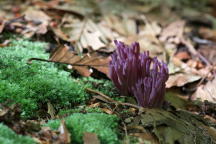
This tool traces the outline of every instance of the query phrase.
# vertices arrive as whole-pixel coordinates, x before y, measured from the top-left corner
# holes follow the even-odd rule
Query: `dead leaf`
[[[216,45],[214,44],[210,45],[200,45],[198,49],[198,52],[204,56],[209,62],[215,66],[216,64]]]
[[[55,110],[53,106],[49,101],[47,104],[48,111],[47,112],[51,117],[51,119],[54,119],[55,117]]]
[[[202,62],[196,60],[190,59],[187,63],[188,66],[196,69],[202,69],[206,67],[202,64],[204,63],[200,63]]]
[[[53,144],[51,143],[55,144],[59,144],[63,142],[62,141],[59,136],[58,131],[54,131],[52,130],[48,127],[42,127],[40,131],[34,134],[33,137],[38,143],[45,144]]]
[[[174,56],[177,58],[181,60],[186,60],[191,58],[189,54],[187,53],[189,52],[183,51],[179,52]]]
[[[216,42],[216,30],[214,30],[202,27],[203,28],[198,29],[200,30],[198,31],[201,36],[205,39],[211,40],[215,42]]]
[[[197,51],[194,47],[192,43],[189,38],[185,37],[184,35],[185,21],[181,20],[179,21],[177,21],[170,24],[165,28],[163,30],[159,37],[160,41],[164,42],[165,43],[165,47],[167,47],[168,44],[172,44],[171,43],[176,45],[181,44],[186,45],[184,46],[188,48],[188,50],[192,56],[197,57],[207,65],[211,65],[210,64],[206,59],[205,57],[204,57],[199,53]]]
[[[72,64],[81,65],[79,66],[73,66],[72,68],[78,71],[81,75],[86,76],[90,76],[92,73],[90,68],[93,68],[107,75],[108,75],[108,64],[110,60],[110,58],[105,56],[103,56],[96,52],[93,52],[89,54],[84,54],[81,56],[78,55],[74,52],[69,50],[69,47],[65,46],[61,46],[54,52],[53,52],[50,58],[50,60],[56,62],[60,62],[69,64],[74,65]]]
[[[216,103],[216,79],[215,77],[212,81],[208,81],[207,84],[203,85],[201,85],[197,88],[196,92],[192,95],[192,99],[195,100],[197,99],[203,101],[207,100],[207,101],[211,102]]]
[[[100,144],[100,142],[96,134],[94,133],[85,132],[83,138],[84,144]]]
[[[122,22],[120,18],[114,15],[111,15],[104,18],[104,19],[106,22],[107,26],[115,31],[121,35],[126,36],[127,35],[127,31],[124,27]]]
[[[206,137],[208,137],[209,138],[207,143],[211,143],[211,142],[214,138],[214,137],[208,134],[206,134],[203,138],[203,133],[208,133],[208,130],[205,128],[206,124],[204,119],[200,116],[193,114],[189,112],[180,110],[176,111],[169,112],[164,110],[154,109],[147,109],[149,110],[145,110],[145,112],[140,116],[142,117],[141,122],[144,127],[148,127],[152,126],[153,127],[153,131],[152,131],[158,139],[160,143],[176,143],[174,142],[181,143],[189,143],[192,141],[196,143],[205,143],[207,139]]]
[[[34,10],[29,8],[24,14],[25,14],[25,19],[28,21],[32,21],[37,23],[38,22],[46,24],[48,24],[48,23],[51,19],[50,17],[43,12],[39,10]]]
[[[47,32],[47,28],[49,23],[51,19],[51,18],[42,11],[38,10],[28,9],[27,12],[26,10],[24,14],[26,15],[24,17],[26,21],[33,22],[36,24],[40,24],[37,26],[34,25],[33,24],[33,28],[35,26],[36,30],[34,31],[39,34],[45,34]]]
[[[55,35],[61,39],[69,42],[70,40],[68,35],[61,31],[62,30],[56,27],[51,27],[51,28]]]
[[[87,49],[91,52],[92,51],[98,50],[102,48],[105,48],[108,43],[107,39],[103,33],[99,30],[99,26],[90,19],[85,19],[84,21],[76,20],[77,19],[73,20],[72,21],[70,17],[65,17],[64,20],[64,22],[70,23],[69,24],[65,24],[61,26],[61,33],[64,33],[64,35],[68,35],[69,37],[70,38],[66,40],[70,42],[74,45],[76,52],[82,53],[83,49]],[[57,36],[63,36],[61,35],[63,34],[59,35]],[[64,36],[63,38],[65,39]]]
[[[98,49],[102,48],[106,46],[105,44],[101,42],[100,37],[101,35],[99,31],[95,31],[97,32],[87,33],[85,33],[85,37],[88,45],[95,51],[96,50],[100,50]]]
[[[0,32],[1,34],[4,29],[5,25],[5,22],[6,24],[5,20],[1,21],[0,19]]]
[[[201,78],[200,76],[188,73],[180,73],[178,74],[170,75],[168,81],[166,83],[166,88],[170,88],[174,86],[180,87],[183,86],[188,83],[194,82],[200,79]]]
[[[3,122],[8,125],[13,125],[20,120],[21,113],[21,109],[20,108],[17,104],[12,104],[14,105],[7,106],[4,104],[0,104],[0,121]]]
[[[98,107],[102,104],[98,102],[97,102],[95,103],[94,103],[88,106],[89,108],[93,108]]]
[[[9,108],[3,108],[5,109],[0,109],[0,117],[6,116],[4,115],[7,114],[9,110]]]
[[[101,110],[108,114],[114,114],[112,113],[114,112],[109,109],[105,108],[101,108]]]
[[[171,43],[179,44],[182,40],[181,39],[183,38],[183,34],[185,25],[185,21],[181,21],[183,20],[179,21],[176,21],[170,24],[162,30],[161,35],[160,33],[160,37],[159,39],[163,42],[167,41]]]
[[[158,24],[157,22],[150,22],[152,23],[148,23],[143,26],[139,28],[139,32],[135,35],[130,35],[126,37],[122,37],[122,36],[116,39],[125,42],[127,44],[131,44],[133,42],[139,42],[140,46],[140,50],[141,52],[145,51],[149,51],[151,55],[152,56],[156,56],[160,59],[164,61],[165,61],[163,54],[164,54],[164,49],[161,44],[157,37],[161,30],[161,28]],[[144,20],[142,19],[141,19],[142,21]]]
[[[60,131],[60,136],[59,136],[61,140],[61,142],[65,144],[69,144],[71,142],[71,138],[70,135],[71,135],[67,128],[64,120],[62,120],[58,130]]]
[[[170,67],[174,67],[174,69],[177,69],[178,66],[179,70],[178,72],[181,72],[190,74],[197,75],[203,78],[207,78],[206,77],[210,78],[212,77],[212,73],[211,72],[213,68],[211,66],[207,66],[203,68],[198,70],[193,67],[190,67],[190,65],[187,65],[191,63],[185,63],[180,60],[177,58],[173,57],[172,60],[172,64],[174,65]]]

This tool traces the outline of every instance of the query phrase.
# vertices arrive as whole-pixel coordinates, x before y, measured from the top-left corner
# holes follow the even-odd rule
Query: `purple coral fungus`
[[[130,45],[127,45],[122,42],[115,40],[115,44],[117,48],[115,52],[111,55],[112,59],[109,66],[110,68],[109,72],[111,79],[115,85],[122,95],[127,95],[127,96],[131,95],[135,96],[139,106],[148,107],[160,107],[164,101],[165,87],[165,83],[168,78],[168,70],[167,66],[164,62],[160,62],[157,58],[151,58],[148,51],[144,52],[145,53],[140,53],[140,48],[139,43],[135,42]]]

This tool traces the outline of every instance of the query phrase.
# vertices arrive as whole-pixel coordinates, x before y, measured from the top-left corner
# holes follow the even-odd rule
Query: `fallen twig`
[[[88,88],[86,88],[86,91],[89,92],[96,94],[100,96],[106,100],[108,100],[105,102],[109,101],[108,102],[117,104],[118,105],[122,105],[132,107],[138,109],[139,111],[144,109],[145,108],[129,103],[124,103],[117,101],[114,100],[108,96],[98,91]],[[103,100],[97,97],[94,97],[101,100]]]
[[[66,64],[73,66],[90,66],[93,67],[91,66],[98,67],[108,67],[108,65],[95,65],[81,64],[73,64],[65,62],[61,62],[50,60],[43,59],[39,58],[31,58],[29,59],[28,59],[27,63],[30,64],[32,64],[32,61],[35,61],[33,60],[38,61],[49,62],[53,63]]]

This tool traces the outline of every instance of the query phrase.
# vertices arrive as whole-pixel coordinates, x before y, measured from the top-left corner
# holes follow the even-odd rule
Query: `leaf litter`
[[[157,5],[152,5],[143,13],[135,2],[127,12],[123,13],[111,13],[107,14],[107,10],[102,8],[104,2],[96,5],[94,1],[92,6],[90,2],[64,1],[54,0],[49,2],[38,0],[26,3],[22,6],[4,4],[15,9],[7,14],[4,9],[0,11],[8,15],[0,18],[0,33],[3,34],[7,31],[20,34],[25,37],[30,38],[44,37],[45,41],[50,42],[49,37],[51,36],[56,46],[54,51],[52,51],[48,60],[45,59],[33,58],[28,61],[30,62],[34,60],[57,63],[68,64],[69,68],[78,72],[81,76],[90,77],[95,70],[109,77],[108,70],[108,64],[111,59],[110,54],[116,50],[112,40],[120,40],[128,44],[135,41],[139,42],[141,46],[141,51],[149,50],[151,55],[159,57],[159,59],[168,63],[170,76],[166,84],[167,92],[171,91],[175,88],[181,90],[190,84],[194,90],[190,93],[175,92],[170,94],[173,99],[166,104],[165,110],[151,109],[144,109],[131,103],[119,102],[99,92],[87,88],[88,93],[95,94],[90,101],[89,107],[97,107],[108,114],[116,114],[121,118],[120,129],[124,136],[129,137],[125,142],[131,141],[132,137],[137,137],[140,143],[150,142],[153,143],[189,143],[193,142],[204,143],[216,142],[215,137],[216,133],[215,126],[215,79],[215,65],[214,61],[215,55],[213,48],[215,47],[215,32],[210,28],[195,28],[188,25],[187,19],[180,19],[170,22],[165,25],[161,25],[159,16],[157,16],[159,21],[148,19],[148,13],[151,13],[152,9],[160,7]],[[70,134],[62,120],[59,131],[54,131],[44,127],[39,130],[32,131],[34,123],[29,126],[31,133],[26,130],[28,123],[17,117],[16,113],[20,114],[16,107],[3,107],[0,113],[1,121],[6,122],[10,121],[18,124],[5,123],[17,132],[32,135],[39,143],[71,143]],[[84,143],[101,143],[96,134],[92,133],[85,133],[83,139]],[[56,117],[54,108],[51,103],[48,103],[48,111],[52,119]],[[7,41],[0,42],[3,47]],[[36,121],[36,125],[42,122]],[[181,96],[177,98],[176,93]],[[195,29],[199,33],[194,33]],[[19,122],[13,120],[17,118]],[[85,8],[87,4],[88,8]]]

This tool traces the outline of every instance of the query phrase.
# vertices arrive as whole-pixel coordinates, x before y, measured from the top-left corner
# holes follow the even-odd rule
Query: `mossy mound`
[[[39,62],[35,62],[35,61],[31,64],[27,64],[27,59],[34,57],[48,59],[48,54],[44,54],[44,48],[46,44],[37,42],[32,42],[25,40],[21,40],[17,41],[13,41],[9,46],[1,48],[0,53],[0,103],[5,102],[7,99],[22,106],[23,116],[35,116],[38,109],[49,102],[53,105],[55,109],[66,108],[71,108],[75,104],[84,103],[88,99],[88,95],[85,92],[85,87],[87,86],[82,84],[78,81],[69,77],[69,73],[64,71],[59,70],[51,63]]]
[[[116,132],[117,132],[116,127],[117,129],[117,122],[118,118],[115,116],[102,113],[89,113],[85,114],[79,113],[75,113],[70,116],[65,118],[66,125],[69,130],[71,134],[72,143],[83,143],[82,139],[84,132],[87,132],[96,133],[102,143],[107,144],[113,144],[118,143],[118,138]],[[58,129],[58,128],[60,124],[60,120],[50,120],[46,126],[52,127],[50,128],[54,129]]]
[[[1,123],[0,124],[0,143],[3,144],[36,144],[36,142],[31,138],[26,136],[18,135],[13,131],[9,128]]]

